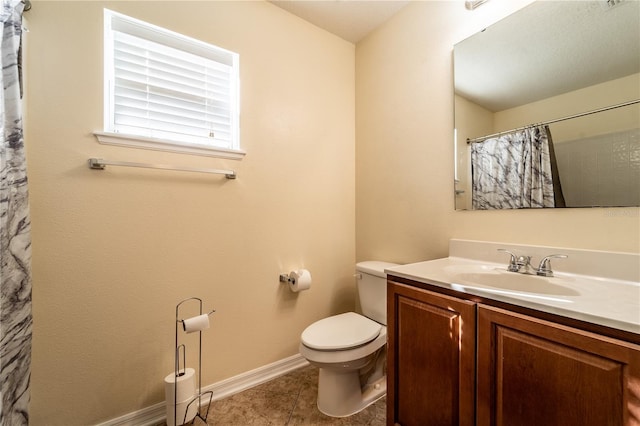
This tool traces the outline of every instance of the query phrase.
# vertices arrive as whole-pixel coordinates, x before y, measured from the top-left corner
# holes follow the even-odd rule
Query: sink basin
[[[503,302],[513,305],[615,328],[640,335],[640,277],[637,273],[640,262],[640,255],[612,254],[565,249],[554,249],[546,247],[537,251],[527,249],[522,252],[534,254],[538,259],[549,253],[566,253],[574,263],[567,261],[554,266],[563,266],[564,270],[556,270],[555,277],[545,277],[508,272],[506,261],[493,262],[486,253],[495,252],[496,243],[477,247],[478,259],[454,256],[392,267],[386,271],[392,278],[405,279],[418,283],[453,290],[458,293],[469,295],[470,300]],[[602,273],[593,273],[603,267]]]
[[[532,294],[539,294],[559,296],[577,296],[581,294],[570,286],[570,280],[566,278],[550,277],[545,277],[509,272],[504,269],[483,265],[464,265],[466,266],[450,267],[446,271],[451,277],[453,283],[467,286],[482,287],[486,287],[514,292]]]

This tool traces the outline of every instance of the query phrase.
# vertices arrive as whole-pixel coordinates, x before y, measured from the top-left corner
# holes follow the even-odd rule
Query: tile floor
[[[207,421],[208,426],[302,426],[317,425],[382,426],[386,425],[386,398],[381,399],[358,414],[345,418],[334,418],[326,416],[319,412],[316,405],[318,368],[312,366],[308,366],[258,386],[224,399],[212,402]],[[204,424],[200,419],[196,418],[193,426],[203,426]]]

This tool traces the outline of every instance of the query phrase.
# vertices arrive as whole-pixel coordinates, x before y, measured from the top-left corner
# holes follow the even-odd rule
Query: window
[[[239,95],[238,58],[237,54],[105,9],[105,131],[95,133],[101,143],[113,144],[194,154],[235,158],[241,158],[244,153],[239,146]]]

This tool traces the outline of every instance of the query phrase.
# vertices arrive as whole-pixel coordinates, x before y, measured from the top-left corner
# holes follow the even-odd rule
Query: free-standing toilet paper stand
[[[174,396],[174,421],[173,425],[181,425],[198,417],[206,423],[210,407],[213,397],[213,391],[202,392],[202,330],[209,327],[208,317],[215,312],[215,309],[206,314],[203,314],[203,304],[202,300],[196,297],[192,297],[183,300],[176,305],[175,354],[175,365]],[[178,393],[178,378],[182,376],[186,373],[186,346],[183,344],[179,344],[179,328],[188,333],[195,331],[199,333],[198,348],[198,389],[197,393],[188,403],[181,423],[178,423],[178,403],[177,399]],[[188,319],[180,319],[180,308],[182,304],[190,301],[197,301],[199,305],[199,316]],[[204,396],[208,396],[208,404],[204,416],[201,414],[202,400]],[[188,414],[196,402],[197,404],[195,417],[187,419]],[[180,352],[182,351],[183,367],[181,371],[180,367]],[[190,324],[191,329],[186,326]],[[179,327],[181,323],[183,327]]]

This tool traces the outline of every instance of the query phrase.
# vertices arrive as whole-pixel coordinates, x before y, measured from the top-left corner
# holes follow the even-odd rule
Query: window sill
[[[230,159],[241,160],[247,154],[244,151],[213,147],[207,147],[195,144],[183,144],[161,139],[151,138],[140,136],[106,132],[97,132],[93,132],[99,143],[103,144],[130,147],[134,148],[164,151],[183,154],[214,157]]]

